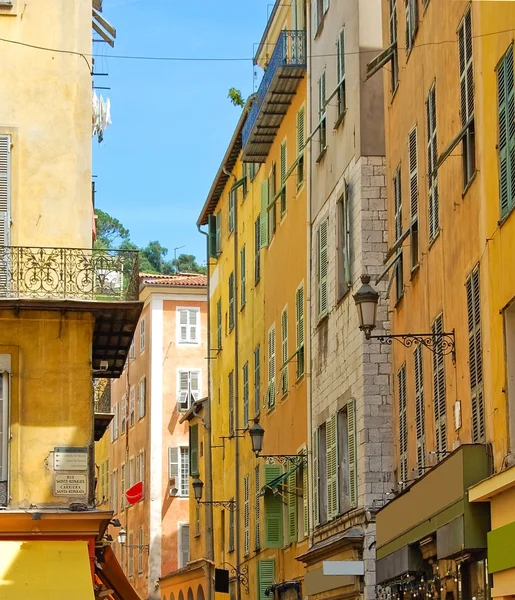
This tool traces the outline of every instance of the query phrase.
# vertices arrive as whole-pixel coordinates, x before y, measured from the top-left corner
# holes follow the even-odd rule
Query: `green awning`
[[[299,464],[296,464],[291,470],[284,473],[272,480],[268,483],[262,487],[257,497],[263,497],[267,491],[276,492],[280,486],[287,480],[289,476],[293,473],[299,468]]]

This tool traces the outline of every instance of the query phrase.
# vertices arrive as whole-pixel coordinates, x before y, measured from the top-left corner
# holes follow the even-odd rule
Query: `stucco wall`
[[[92,113],[91,68],[91,57],[77,54],[91,55],[91,3],[62,0],[25,0],[14,2],[14,9],[0,9],[0,36],[8,40],[61,50],[68,50],[74,54],[46,51],[1,41],[0,132],[12,135],[11,245],[67,247],[91,247],[91,117]]]

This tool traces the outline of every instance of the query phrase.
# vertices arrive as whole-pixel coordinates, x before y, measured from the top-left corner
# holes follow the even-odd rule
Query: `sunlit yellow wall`
[[[91,47],[91,2],[69,2],[65,0],[14,0],[12,8],[1,7],[0,12],[0,37],[22,43],[72,51],[76,54],[48,52],[16,44],[2,42],[1,54],[2,58],[0,96],[0,133],[12,135],[12,216],[11,245],[67,247],[90,247],[92,222],[91,207],[91,134],[92,130]]]
[[[267,331],[272,323],[276,322],[276,389],[280,391],[281,341],[280,319],[283,308],[288,305],[289,327],[289,355],[296,349],[295,291],[306,278],[306,183],[297,189],[297,173],[294,169],[287,183],[287,212],[281,220],[278,200],[276,204],[277,216],[277,231],[269,247],[261,249],[261,277],[259,283],[255,282],[254,259],[254,232],[261,205],[261,183],[268,178],[272,163],[276,163],[276,183],[280,186],[280,144],[287,137],[287,168],[297,159],[297,112],[306,100],[306,85],[303,79],[277,134],[266,162],[260,166],[253,181],[247,179],[247,196],[238,188],[236,228],[238,236],[236,252],[238,265],[236,304],[238,331],[238,393],[239,415],[236,429],[243,429],[243,366],[249,362],[249,419],[256,417],[254,386],[254,349],[260,345],[260,423],[266,431],[264,453],[295,454],[306,444],[307,427],[306,386],[303,378],[296,382],[296,360],[291,361],[289,368],[289,391],[286,397],[276,396],[276,409],[266,412],[268,373]],[[215,564],[219,566],[225,562],[247,565],[250,595],[257,595],[257,560],[276,558],[276,581],[302,577],[303,567],[294,557],[307,548],[307,539],[299,545],[285,543],[285,549],[265,549],[264,510],[261,504],[261,550],[255,551],[255,508],[257,497],[255,486],[255,468],[260,467],[260,486],[263,486],[263,467],[266,462],[253,456],[249,434],[238,432],[241,437],[222,440],[220,436],[229,436],[228,375],[235,366],[235,332],[228,332],[228,279],[235,265],[234,234],[228,234],[228,200],[230,187],[242,177],[242,163],[239,159],[213,214],[223,210],[222,252],[211,268],[211,347],[216,348],[217,300],[222,297],[223,348],[211,362],[212,374],[213,445],[224,446],[213,450],[213,499],[236,498],[235,464],[239,464],[239,516],[240,556],[228,551],[229,537],[229,511],[214,508],[214,538]],[[244,479],[248,474],[250,489],[250,553],[244,556]],[[264,48],[273,48],[283,24],[288,29],[290,5],[283,5],[276,13],[275,24],[280,23],[279,27],[272,26]],[[240,251],[244,244],[246,248],[246,304],[242,309],[240,299]],[[240,454],[236,458],[236,443]]]
[[[505,31],[515,24],[515,4],[511,2],[474,2],[474,15],[477,29],[474,33],[477,52],[481,59],[481,85],[476,84],[476,95],[479,124],[478,146],[482,170],[483,190],[482,241],[486,245],[481,264],[483,290],[489,293],[489,303],[483,306],[483,342],[486,380],[485,385],[486,413],[492,418],[488,439],[493,439],[495,470],[501,469],[505,456],[514,448],[513,439],[509,444],[509,406],[512,420],[515,416],[515,401],[507,392],[507,357],[505,353],[504,318],[502,311],[515,297],[515,269],[513,265],[515,254],[515,217],[512,212],[500,225],[499,182],[498,154],[496,148],[498,141],[497,79],[496,67],[503,56],[513,42],[513,31]]]
[[[93,409],[91,375],[91,342],[93,331],[93,318],[88,314],[68,313],[65,317],[56,312],[23,312],[18,316],[12,311],[0,311],[0,354],[11,354],[12,361],[11,423],[10,492],[12,498],[10,508],[26,508],[30,506],[58,505],[67,506],[72,502],[88,500],[81,497],[53,497],[53,451],[56,446],[86,447],[92,443],[93,429]]]

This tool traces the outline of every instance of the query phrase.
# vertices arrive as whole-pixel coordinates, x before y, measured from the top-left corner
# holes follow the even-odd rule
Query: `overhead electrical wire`
[[[155,61],[168,62],[249,62],[253,61],[253,57],[189,57],[155,56],[123,55],[112,55],[110,54],[105,57],[110,59],[127,60]],[[9,43],[43,51],[80,56],[89,64],[87,57],[92,58],[104,55],[82,53],[77,51],[60,49],[41,46],[15,40],[4,38],[0,38],[0,42]],[[414,49],[427,46],[435,46],[452,43],[457,43],[457,39],[422,43],[416,43]],[[506,29],[472,36],[474,39],[514,32],[515,28]],[[345,56],[366,54],[370,54],[374,51],[372,49],[353,52],[344,52]],[[328,54],[312,54],[311,58],[337,57],[338,53],[330,53]],[[405,48],[398,46],[398,50],[404,50]],[[385,49],[377,49],[377,53]]]

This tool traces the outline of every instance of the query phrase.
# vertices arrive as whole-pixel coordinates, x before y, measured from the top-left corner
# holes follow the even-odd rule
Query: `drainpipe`
[[[312,262],[311,256],[312,230],[311,220],[312,172],[311,154],[306,143],[305,148],[305,163],[308,167],[307,174],[309,180],[307,188],[307,249],[306,312],[306,324],[305,375],[307,379],[307,423],[308,485],[309,490],[313,490],[317,482],[313,482],[312,447],[312,387],[311,364],[311,306],[312,288],[311,284]],[[309,123],[311,128],[313,109],[311,101],[311,79],[312,67],[311,44],[311,19],[306,17],[306,39],[307,55],[309,59],[309,66],[307,70],[307,77],[306,102],[309,109]],[[312,510],[308,510],[308,515],[310,547],[314,542],[314,518]],[[312,508],[312,500],[308,497],[308,506]]]
[[[204,424],[205,429],[208,433],[205,437],[205,457],[204,461],[205,473],[205,480],[206,499],[208,502],[212,501],[213,480],[212,475],[212,450],[211,427],[211,360],[211,329],[210,306],[210,269],[209,238],[208,233],[202,230],[198,224],[197,229],[202,235],[206,236],[207,278],[207,345],[208,399]],[[205,504],[206,518],[206,539],[207,567],[207,600],[214,600],[215,595],[214,590],[214,577],[212,573],[214,557],[213,516],[213,504]]]
[[[238,356],[239,344],[238,305],[238,230],[237,223],[238,207],[237,196],[235,193],[234,208],[234,223],[233,242],[234,264],[234,310],[235,314],[234,323],[234,348],[235,352],[234,359],[234,424],[235,434],[234,438],[235,444],[235,496],[234,525],[235,540],[236,568],[237,573],[240,569],[240,519],[239,474],[240,470],[239,457],[239,435],[237,430],[239,427],[239,360]],[[224,165],[223,170],[225,174],[233,177],[235,182],[231,188],[230,193],[243,184],[243,180],[237,180],[236,176],[228,171]],[[237,578],[237,589],[236,600],[241,600],[241,582]]]

